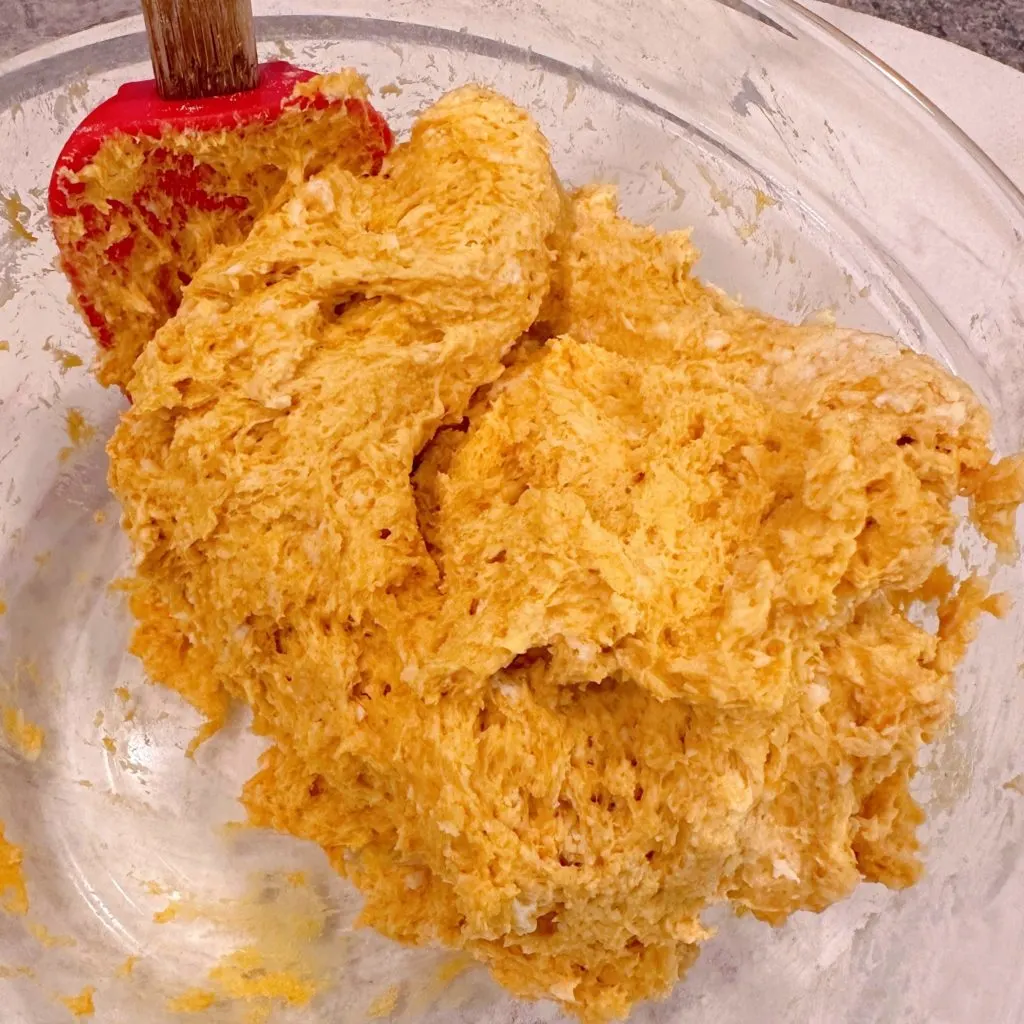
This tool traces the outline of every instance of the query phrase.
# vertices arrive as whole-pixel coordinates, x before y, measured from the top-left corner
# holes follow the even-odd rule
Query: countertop
[[[1024,0],[830,0],[837,6],[876,16],[950,41],[1024,71]],[[139,13],[139,0],[0,0],[0,23],[4,30],[0,42],[0,59],[15,54],[40,42],[118,18]]]
[[[1024,0],[829,0],[837,6],[882,18],[952,42],[1024,71]]]

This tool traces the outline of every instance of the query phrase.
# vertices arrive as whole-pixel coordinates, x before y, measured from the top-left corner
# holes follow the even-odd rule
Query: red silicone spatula
[[[281,61],[258,65],[250,0],[142,0],[156,81],[129,83],[89,114],[73,133],[58,157],[49,188],[49,209],[64,268],[76,302],[101,347],[98,369],[100,381],[127,388],[135,359],[155,332],[177,309],[183,288],[214,246],[242,240],[255,220],[289,183],[298,183],[333,160],[357,174],[376,174],[393,140],[384,119],[369,105],[363,81],[351,70],[320,76]]]

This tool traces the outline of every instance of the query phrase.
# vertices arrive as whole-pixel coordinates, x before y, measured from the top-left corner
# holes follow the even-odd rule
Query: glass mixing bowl
[[[331,982],[305,1009],[282,1010],[276,1019],[343,1024],[387,1007],[389,985],[399,985],[395,1020],[538,1021],[559,1018],[552,1006],[516,1004],[475,968],[459,972],[440,952],[402,949],[351,925],[359,902],[314,847],[233,825],[243,816],[235,799],[260,747],[240,720],[188,760],[183,752],[199,720],[174,694],[146,684],[138,663],[124,653],[132,624],[113,583],[128,567],[116,509],[106,489],[104,445],[124,404],[87,373],[93,344],[69,304],[47,224],[44,187],[61,142],[84,113],[127,80],[149,76],[141,20],[132,18],[46,46],[0,66],[0,185],[7,221],[0,228],[0,595],[0,704],[19,709],[46,731],[41,755],[29,762],[9,743],[0,753],[0,820],[24,852],[31,906],[27,917],[0,917],[0,977],[3,1021],[44,1023],[69,1019],[58,999],[94,985],[97,1021],[158,1023],[175,1019],[164,1003],[199,984],[223,955],[277,941]],[[992,409],[1001,451],[1024,446],[1024,200],[994,166],[927,101],[865,51],[789,0],[393,0],[385,5],[329,0],[271,0],[258,23],[263,53],[322,70],[352,64],[368,75],[382,110],[401,133],[421,106],[470,78],[489,82],[532,110],[552,142],[555,165],[569,184],[600,178],[619,183],[626,213],[662,228],[694,225],[702,275],[757,306],[793,319],[831,312],[843,324],[885,331],[945,362],[970,382]],[[1020,564],[985,566],[1018,603],[1005,621],[987,621],[960,674],[956,725],[926,755],[918,786],[928,812],[925,881],[902,894],[867,885],[822,915],[800,913],[779,929],[725,916],[695,969],[666,1002],[637,1009],[637,1021],[1014,1023],[1024,1018],[1022,841],[1024,837],[1024,576]],[[227,1001],[206,1011],[207,1020],[246,1021],[266,1005]],[[955,555],[962,565],[985,558],[965,532]],[[242,957],[235,965],[252,983],[268,977]],[[66,431],[71,409],[85,417],[74,444]]]

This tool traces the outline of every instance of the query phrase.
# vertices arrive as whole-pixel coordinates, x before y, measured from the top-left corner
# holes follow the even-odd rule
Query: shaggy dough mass
[[[819,326],[792,326],[744,308],[690,275],[697,255],[684,232],[661,235],[620,218],[611,189],[562,193],[537,126],[508,100],[472,87],[451,94],[425,113],[376,179],[330,165],[260,220],[240,244],[214,253],[186,290],[181,308],[141,354],[130,389],[134,401],[110,445],[112,479],[136,553],[134,646],[153,678],[179,690],[218,728],[232,699],[247,702],[270,746],[244,797],[253,821],[317,841],[367,898],[362,920],[400,941],[465,947],[519,995],[555,998],[584,1019],[603,1020],[671,987],[698,954],[705,907],[721,900],[775,924],[797,909],[822,910],[866,879],[904,887],[920,873],[915,830],[923,815],[907,791],[917,749],[948,721],[953,675],[981,611],[1002,611],[978,579],[956,583],[942,566],[957,523],[952,500],[968,495],[978,526],[1006,551],[1013,548],[1013,511],[1024,490],[1024,462],[991,463],[988,415],[964,383],[889,339]],[[933,601],[939,626],[932,633],[907,618],[912,601]]]

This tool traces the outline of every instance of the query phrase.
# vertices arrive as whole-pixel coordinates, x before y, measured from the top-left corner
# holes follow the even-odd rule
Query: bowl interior
[[[95,985],[98,1020],[177,1020],[164,1003],[199,985],[212,966],[243,949],[274,950],[327,982],[308,1010],[281,1010],[279,1020],[363,1021],[374,999],[399,984],[398,1020],[556,1020],[553,1007],[516,1005],[478,969],[463,970],[440,952],[402,949],[352,925],[360,901],[314,847],[240,826],[239,792],[261,747],[241,718],[189,760],[182,753],[200,721],[174,694],[147,685],[139,664],[125,652],[132,626],[115,581],[130,569],[116,505],[107,493],[104,445],[123,406],[88,375],[93,345],[69,304],[45,215],[45,185],[60,144],[84,113],[125,81],[149,76],[143,39],[136,19],[74,40],[0,74],[0,174],[8,220],[0,229],[0,595],[0,704],[19,709],[46,731],[42,755],[28,763],[10,746],[0,752],[0,820],[25,853],[31,907],[27,918],[0,917],[0,962],[36,972],[7,979],[8,1020],[66,1020],[56,998]],[[1014,244],[1013,200],[909,97],[883,104],[890,82],[785,4],[698,3],[630,5],[637,22],[610,28],[607,51],[560,23],[555,5],[498,4],[492,18],[458,5],[398,4],[403,20],[279,14],[261,21],[262,54],[321,70],[353,64],[368,74],[379,107],[401,136],[418,111],[450,87],[472,80],[490,83],[530,109],[551,141],[555,164],[567,184],[612,180],[629,215],[663,229],[693,225],[702,275],[749,303],[793,320],[827,314],[844,324],[889,333],[953,366],[990,404],[1004,445],[1024,437],[1024,359],[1010,329],[1021,308],[1021,238]],[[928,878],[906,894],[867,885],[823,915],[798,914],[782,929],[726,917],[686,983],[666,1003],[639,1010],[636,1020],[831,1021],[1018,1021],[1024,999],[1016,958],[1024,928],[1015,909],[1024,892],[1015,864],[1024,834],[1017,738],[1024,726],[1024,627],[1019,606],[1004,622],[989,621],[961,673],[957,725],[929,752],[920,785],[927,811]],[[892,165],[936,162],[935,186],[921,195],[894,197],[863,173],[899,125],[934,140],[926,152],[893,151]],[[1003,588],[1024,596],[1021,566],[992,566],[966,530],[956,552],[961,565],[985,565]],[[954,266],[914,249],[942,230],[963,253]],[[834,65],[809,97],[826,57],[845,62],[851,88],[838,91]],[[209,1019],[242,1020],[265,1003],[215,1006]],[[948,206],[945,188],[956,175],[968,182]],[[679,72],[673,77],[667,36],[676,39]],[[876,84],[856,102],[857,75]],[[72,439],[68,417],[75,414],[87,425]],[[609,4],[592,6],[597,32]],[[129,955],[141,958],[130,974],[118,972]],[[815,103],[833,111],[821,128]],[[786,100],[802,81],[808,98]],[[978,322],[967,312],[973,286]]]

